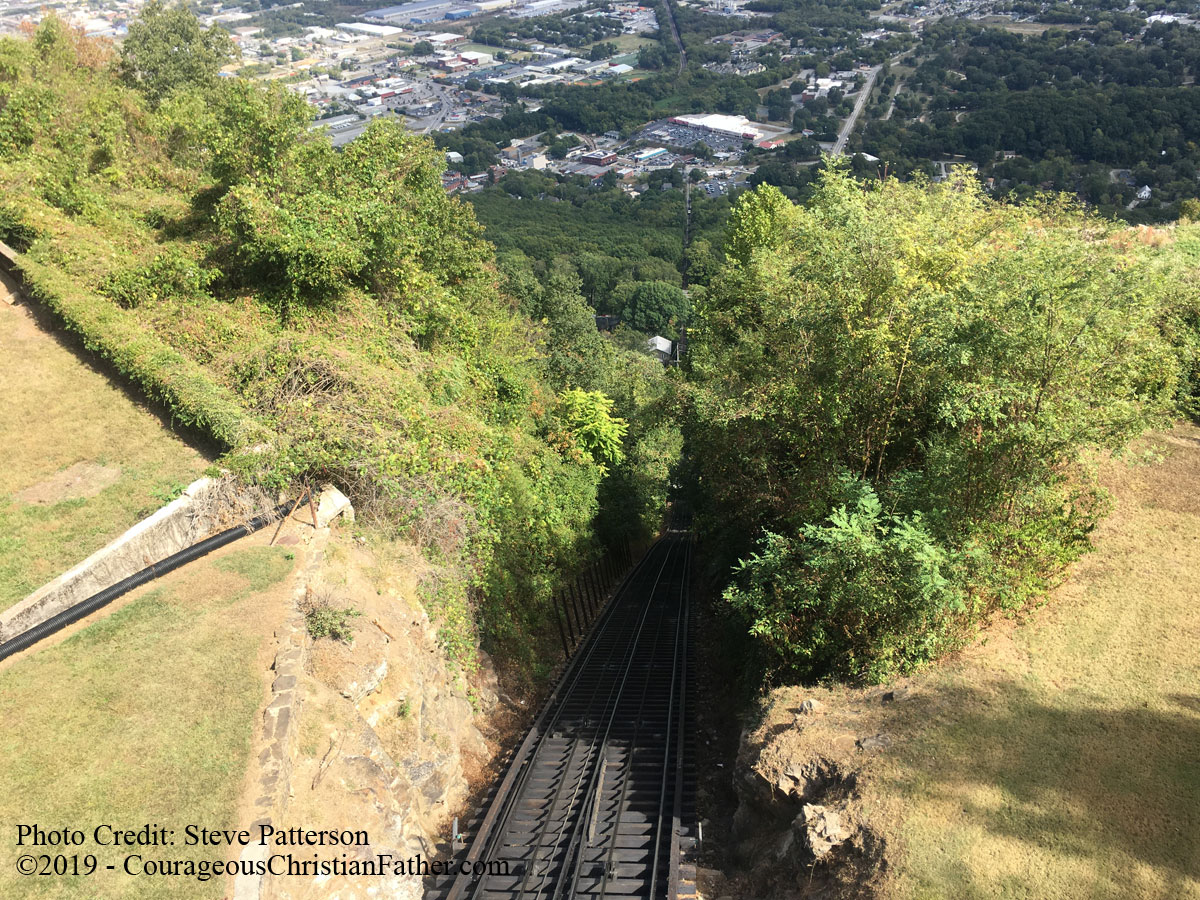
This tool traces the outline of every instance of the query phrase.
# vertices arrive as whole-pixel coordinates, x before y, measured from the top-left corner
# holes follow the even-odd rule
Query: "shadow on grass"
[[[1137,699],[1132,706],[1105,705],[1099,697],[1079,691],[1064,691],[1047,703],[1047,696],[1007,680],[984,686],[945,686],[913,705],[920,733],[897,758],[899,775],[910,795],[928,797],[962,808],[965,819],[996,835],[1048,850],[1060,856],[1094,861],[1099,871],[1119,870],[1132,859],[1154,867],[1167,882],[1200,878],[1200,695],[1171,695],[1163,708],[1153,708]]]

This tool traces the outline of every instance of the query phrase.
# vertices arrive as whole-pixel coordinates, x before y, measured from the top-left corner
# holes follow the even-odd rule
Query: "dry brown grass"
[[[78,628],[65,639],[6,661],[0,668],[0,748],[4,789],[0,791],[0,821],[6,840],[15,840],[8,823],[33,823],[84,830],[88,843],[78,852],[95,854],[103,867],[90,877],[19,877],[13,865],[17,852],[7,853],[0,869],[0,898],[105,900],[171,897],[216,900],[225,894],[225,879],[131,877],[121,872],[121,851],[92,844],[92,829],[103,823],[135,829],[148,822],[176,831],[177,846],[141,851],[147,859],[229,859],[228,849],[184,847],[183,829],[187,824],[234,828],[255,725],[269,677],[270,636],[283,619],[294,562],[289,551],[265,546],[268,537],[260,533],[140,589],[95,621]]]
[[[1044,605],[1020,622],[995,622],[975,644],[933,671],[882,689],[781,689],[775,693],[759,735],[768,735],[758,768],[771,782],[797,760],[818,759],[861,777],[852,815],[885,841],[886,869],[872,865],[880,895],[889,900],[970,900],[974,898],[1199,900],[1200,896],[1200,607],[1195,586],[1200,579],[1200,427],[1182,426],[1143,442],[1125,461],[1105,461],[1101,479],[1113,496],[1114,510],[1096,531],[1094,547]],[[792,721],[804,697],[817,698],[825,707],[796,728]],[[885,748],[863,752],[855,741],[882,733]]]
[[[209,461],[137,401],[40,326],[28,309],[0,304],[0,378],[4,402],[0,404],[0,436],[6,459],[0,469],[0,609],[5,609],[122,533],[203,472]],[[89,472],[92,476],[73,480],[72,472]],[[97,481],[96,472],[109,473]]]
[[[1095,536],[1096,551],[1082,562],[1045,608],[1020,625],[1005,624],[949,665],[917,681],[919,695],[885,726],[899,737],[894,752],[880,758],[864,800],[895,849],[887,893],[892,898],[1200,898],[1200,612],[1195,586],[1200,576],[1200,429],[1187,425],[1148,443],[1167,458],[1153,465],[1110,462],[1102,475],[1116,508]]]

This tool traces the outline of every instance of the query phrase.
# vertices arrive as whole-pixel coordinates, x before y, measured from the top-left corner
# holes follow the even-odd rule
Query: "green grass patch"
[[[282,547],[270,547],[248,548],[215,561],[214,565],[218,570],[239,575],[247,580],[247,591],[260,591],[282,580],[292,568],[294,555]]]
[[[610,43],[616,45],[618,54],[635,54],[642,46],[656,45],[657,41],[634,34],[622,34],[609,38],[603,39],[596,43]],[[588,46],[589,51],[594,44]]]
[[[90,835],[97,824],[136,829],[147,823],[176,830],[177,846],[139,850],[147,859],[227,859],[228,851],[183,847],[182,830],[188,823],[228,829],[235,825],[237,804],[263,688],[257,658],[262,636],[271,630],[262,615],[266,602],[262,591],[283,582],[291,568],[278,548],[250,548],[167,575],[160,585],[59,644],[18,661],[0,673],[0,756],[5,762],[0,821],[82,829],[89,838],[82,852],[95,853],[102,868],[90,877],[19,877],[11,866],[0,867],[0,896],[7,898],[183,898],[205,900],[224,896],[224,878],[203,882],[190,878],[132,877],[121,872],[121,850],[94,847]]]

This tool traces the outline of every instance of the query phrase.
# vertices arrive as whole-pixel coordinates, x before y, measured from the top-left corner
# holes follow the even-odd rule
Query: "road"
[[[430,80],[429,85],[436,99],[441,102],[441,108],[420,131],[420,133],[429,134],[440,128],[444,122],[451,108],[450,98],[453,90]]]
[[[864,106],[871,93],[876,78],[882,67],[878,65],[871,69],[865,83],[858,93],[858,97],[852,112],[844,124],[831,151],[833,155],[842,155],[849,137],[853,131]]]
[[[897,86],[891,97],[890,103],[887,111],[884,117],[884,120],[890,120],[894,112],[896,105],[896,99],[905,87],[905,82],[900,82]]]

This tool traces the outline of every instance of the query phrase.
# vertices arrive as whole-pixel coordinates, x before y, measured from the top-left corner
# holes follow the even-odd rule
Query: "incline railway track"
[[[681,853],[692,845],[692,808],[689,693],[691,689],[689,579],[693,541],[687,533],[675,531],[656,542],[614,596],[566,670],[513,759],[484,816],[453,871],[466,871],[429,894],[448,900],[559,900],[563,898],[669,899],[695,894],[689,866],[681,866]]]

